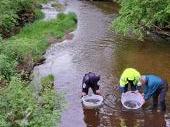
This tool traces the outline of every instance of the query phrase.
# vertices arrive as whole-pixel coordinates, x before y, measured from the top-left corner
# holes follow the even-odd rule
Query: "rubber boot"
[[[158,104],[153,104],[152,109],[150,110],[156,111],[158,107]]]
[[[151,110],[157,110],[158,106],[158,94],[154,96],[153,99],[153,105]]]
[[[160,101],[160,106],[161,112],[165,112],[166,110],[166,106],[165,101],[161,102]]]
[[[148,107],[147,109],[149,110],[156,111],[158,107],[158,104],[153,104],[153,105]]]

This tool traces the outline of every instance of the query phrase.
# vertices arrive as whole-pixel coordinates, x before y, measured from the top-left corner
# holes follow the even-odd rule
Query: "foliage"
[[[38,18],[42,17],[42,13],[37,8],[37,4],[40,4],[41,1],[29,0],[1,0],[0,3],[0,34],[4,35],[3,36],[3,37],[7,37],[15,30],[18,25],[24,25],[26,23],[31,22],[37,18]]]
[[[19,64],[20,63],[24,60],[23,59],[27,57],[28,55],[34,57],[34,56],[38,56],[42,55],[42,54],[48,45],[47,43],[42,40],[40,40],[23,37],[24,38],[16,38],[12,40],[10,40],[2,44],[3,49],[2,50],[1,52],[6,55],[9,56],[10,60],[17,60]]]
[[[43,19],[45,15],[40,9],[36,9],[34,10],[35,14],[35,20],[42,19]]]
[[[164,28],[170,25],[170,0],[119,0],[121,7],[119,14],[119,15],[114,22],[113,20],[113,27],[114,27],[116,31],[125,34],[129,34],[127,33],[131,32],[141,38],[143,36],[143,32],[147,29],[151,29],[155,28],[155,26],[160,28]]]
[[[28,114],[28,113],[32,113],[33,109],[37,108],[36,107],[36,101],[34,96],[33,98],[32,91],[29,87],[24,87],[27,85],[18,78],[14,77],[13,77],[10,83],[6,89],[2,91],[1,90],[0,101],[1,99],[0,107],[0,111],[1,119],[0,121],[4,121],[2,122],[0,122],[0,126],[4,126],[6,125],[15,127],[20,125],[23,124],[24,120]]]
[[[52,89],[54,86],[53,82],[54,84],[54,76],[53,75],[49,75],[46,77],[42,78],[41,83],[42,88],[41,89],[42,91],[40,92],[42,92],[48,89]]]
[[[3,54],[0,54],[0,74],[4,80],[5,79],[10,80],[10,76],[14,75],[15,71],[16,63],[16,61],[10,61],[8,57]]]
[[[9,85],[5,90],[1,91],[0,92],[0,101],[1,99],[0,108],[0,126],[22,127],[24,126],[33,127],[31,126],[38,127],[49,127],[53,126],[59,121],[60,115],[61,110],[63,105],[61,100],[62,98],[58,95],[56,95],[56,92],[52,89],[47,89],[43,92],[41,96],[37,96],[33,94],[34,92],[32,86],[25,83],[19,78],[17,77],[12,77],[12,79]]]
[[[55,38],[62,38],[67,31],[72,30],[75,28],[76,24],[76,18],[75,14],[71,13],[68,14],[60,14],[56,19],[48,21],[38,20],[31,24],[26,25],[21,32],[17,35],[7,40],[2,43],[0,43],[0,54],[5,54],[5,59],[4,56],[1,60],[1,65],[0,74],[4,76],[8,80],[10,76],[14,74],[11,72],[15,72],[14,65],[12,68],[10,64],[15,63],[21,64],[27,57],[31,57],[33,63],[40,59],[42,55],[48,46],[48,39],[52,37]],[[3,65],[7,63],[10,63],[6,65]],[[4,69],[6,70],[4,74]],[[28,60],[27,63],[29,62]]]
[[[45,2],[47,0],[0,0],[0,11],[2,12],[0,15],[0,82],[7,83],[2,87],[0,87],[0,126],[5,127],[47,127],[56,126],[56,123],[58,123],[60,118],[60,113],[63,107],[63,98],[59,95],[58,95],[54,89],[54,76],[50,75],[42,79],[42,89],[40,90],[41,94],[37,95],[33,94],[35,93],[33,86],[20,79],[21,75],[17,74],[16,67],[18,67],[18,64],[22,64],[25,58],[30,57],[33,62],[34,62],[41,57],[48,46],[48,42],[50,37],[57,38],[62,38],[66,32],[74,29],[77,22],[76,15],[72,13],[66,14],[60,14],[56,19],[48,21],[37,20],[32,24],[28,24],[22,29],[20,33],[6,40],[3,40],[1,35],[3,34],[2,31],[7,33],[12,31],[15,26],[17,26],[20,21],[21,12],[26,12],[31,10],[31,13],[37,13],[37,17],[42,17],[41,12],[35,9],[34,5],[41,1]]]

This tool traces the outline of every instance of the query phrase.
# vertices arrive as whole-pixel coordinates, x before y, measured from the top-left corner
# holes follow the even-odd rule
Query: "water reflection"
[[[164,114],[158,113],[147,113],[142,116],[142,114],[140,117],[140,115],[133,112],[134,111],[131,111],[122,113],[118,116],[112,116],[111,121],[112,127],[169,127],[169,123],[168,122],[169,120],[164,121],[166,120],[165,119]]]
[[[146,40],[142,42],[135,40],[125,39],[127,40],[121,40],[117,41],[120,43],[117,45],[116,52],[117,56],[116,57],[118,71],[117,71],[119,76],[124,69],[124,68],[131,67],[137,68],[142,74],[146,74],[151,73],[157,74],[165,78],[170,82],[170,75],[169,71],[170,65],[169,60],[170,62],[170,53],[169,46],[170,48],[170,43],[159,42],[155,42],[151,40]]]
[[[88,127],[98,127],[100,125],[100,121],[99,110],[91,109],[83,109],[84,115],[84,120],[87,126]]]
[[[149,114],[151,115],[145,114],[144,119],[144,127],[166,127],[166,122],[165,121],[164,114],[159,113],[155,112],[156,113]]]
[[[100,9],[103,13],[108,14],[118,13],[119,8],[118,5],[119,4],[114,3],[110,1],[111,2],[107,1],[95,1],[91,2],[93,5]],[[111,5],[113,6],[110,6]]]

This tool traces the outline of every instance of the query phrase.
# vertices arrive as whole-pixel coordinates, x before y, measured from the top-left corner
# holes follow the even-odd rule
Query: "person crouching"
[[[168,90],[168,86],[167,82],[163,79],[156,75],[150,74],[152,75],[145,75],[141,76],[140,81],[143,86],[144,84],[144,100],[146,101],[150,99],[152,96],[153,98],[153,103],[152,110],[156,110],[158,106],[158,96],[159,98],[159,102],[161,111],[166,111],[166,103],[165,101],[166,93]]]
[[[130,84],[131,88],[131,92],[132,91],[140,90],[141,86],[142,85],[138,84],[139,80],[141,75],[140,74],[136,69],[132,68],[126,68],[123,72],[120,78],[119,84],[120,86],[119,88],[121,93],[124,93],[128,91],[128,87]]]
[[[94,94],[96,94],[100,95],[99,85],[98,82],[100,79],[100,75],[96,75],[95,73],[90,72],[86,74],[85,74],[83,78],[82,85],[82,96],[88,95],[89,88],[91,88]]]

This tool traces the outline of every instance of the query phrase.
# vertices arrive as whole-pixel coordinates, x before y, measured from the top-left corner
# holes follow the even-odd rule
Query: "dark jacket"
[[[83,78],[82,84],[86,83],[84,84],[88,85],[97,85],[98,81],[100,80],[100,76],[96,76],[96,74],[91,72],[90,72],[86,74],[85,75]]]

